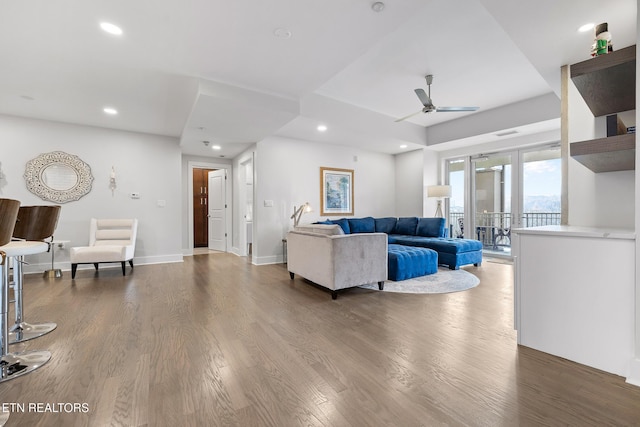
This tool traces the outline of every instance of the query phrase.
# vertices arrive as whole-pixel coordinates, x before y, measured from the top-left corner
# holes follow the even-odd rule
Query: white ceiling
[[[32,0],[0,3],[0,113],[178,137],[184,154],[233,157],[250,145],[272,135],[360,147],[393,154],[426,146],[436,149],[490,139],[500,129],[518,129],[525,133],[549,130],[549,118],[560,115],[548,93],[559,93],[559,66],[587,59],[594,33],[577,33],[577,28],[585,22],[608,22],[616,49],[636,43],[636,0],[539,0],[527,2],[507,0],[386,0],[384,12],[373,12],[371,0],[144,0],[130,1]],[[426,88],[425,74],[434,74],[431,96],[436,106],[479,106],[477,113],[423,113],[403,123],[393,121],[422,108],[413,90],[418,87]],[[549,113],[540,115],[531,101],[530,122],[510,121],[506,105],[517,104],[520,111],[527,112],[528,100],[544,99]],[[121,25],[125,33],[117,38],[98,29],[101,20]],[[274,36],[275,29],[285,28],[293,34],[289,39]],[[118,109],[118,116],[106,116],[101,109],[108,105]],[[201,142],[205,140],[223,147],[215,153]],[[315,131],[320,122],[329,126],[325,134]]]

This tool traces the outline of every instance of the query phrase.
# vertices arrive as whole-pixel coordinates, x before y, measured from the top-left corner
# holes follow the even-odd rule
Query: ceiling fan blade
[[[425,107],[431,107],[433,106],[432,102],[430,98],[423,89],[419,88],[414,90],[416,94],[422,103]]]
[[[479,107],[437,107],[435,112],[458,112],[471,111],[475,111],[479,109]]]
[[[412,117],[417,115],[423,112],[423,110],[420,110],[420,111],[413,113],[404,117],[400,118],[394,121],[397,122],[403,121],[405,120]]]

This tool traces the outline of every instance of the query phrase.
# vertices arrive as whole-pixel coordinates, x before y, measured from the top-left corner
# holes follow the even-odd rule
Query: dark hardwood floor
[[[512,265],[485,261],[481,267],[466,268],[481,279],[479,287],[460,293],[433,295],[410,295],[355,289],[344,292],[333,302],[329,293],[297,278],[291,281],[284,265],[254,266],[233,254],[187,256],[184,263],[138,266],[122,278],[120,269],[80,270],[72,283],[68,271],[62,279],[50,280],[33,274],[24,281],[26,321],[56,321],[59,327],[51,334],[18,346],[10,346],[10,350],[47,349],[53,353],[51,362],[31,374],[0,384],[0,401],[5,404],[22,404],[26,410],[13,412],[6,426],[466,426],[516,426],[567,425],[571,426],[640,425],[640,388],[625,384],[624,379],[517,345],[512,325],[513,314]],[[67,413],[58,404],[85,404],[86,412]],[[29,405],[50,403],[62,411],[29,411]]]

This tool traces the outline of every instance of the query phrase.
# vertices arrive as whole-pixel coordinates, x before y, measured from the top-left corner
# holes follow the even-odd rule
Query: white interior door
[[[209,249],[221,251],[226,251],[226,170],[223,169],[214,171],[208,173],[208,187],[209,191],[208,198],[208,217]]]

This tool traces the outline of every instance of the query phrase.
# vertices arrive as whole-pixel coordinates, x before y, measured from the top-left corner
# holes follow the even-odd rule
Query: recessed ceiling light
[[[110,107],[106,107],[104,108],[103,109],[104,113],[111,115],[117,115],[118,113],[119,112],[115,109]]]
[[[214,150],[220,150],[221,148],[221,146],[217,145],[213,145],[212,148]]]
[[[373,11],[378,12],[384,11],[385,5],[383,2],[378,1],[378,2],[373,3],[371,7]]]
[[[324,132],[328,129],[326,125],[319,125],[318,124],[317,129],[319,132]]]
[[[101,29],[106,32],[113,35],[122,35],[123,33],[122,29],[116,25],[108,22],[101,22],[100,25]]]
[[[589,31],[593,29],[595,25],[594,23],[588,23],[583,25],[577,30],[580,32],[585,32]]]
[[[274,35],[279,38],[284,38],[286,39],[291,38],[292,34],[292,33],[289,29],[285,28],[278,28],[274,30]]]
[[[403,149],[407,148],[407,145],[405,144],[403,144],[399,146],[401,147],[399,148]]]

